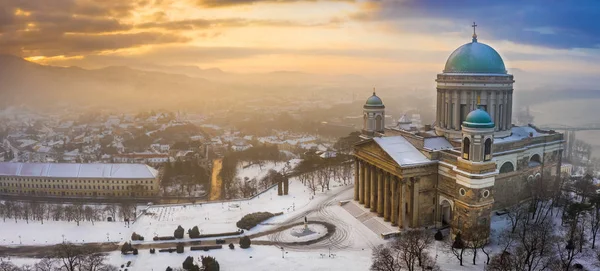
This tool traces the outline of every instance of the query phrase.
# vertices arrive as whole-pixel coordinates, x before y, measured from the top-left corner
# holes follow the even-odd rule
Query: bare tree
[[[450,238],[449,244],[450,250],[452,254],[456,257],[459,262],[460,266],[463,266],[463,263],[464,255],[466,247],[465,243],[462,238],[461,232],[458,232],[455,237],[454,241],[453,242]]]
[[[507,215],[511,224],[511,233],[514,233],[519,223],[520,223],[527,218],[528,214],[528,204],[518,204],[513,206],[506,211],[508,211]]]
[[[117,211],[118,209],[116,204],[114,203],[113,203],[106,205],[105,210],[112,218],[115,222],[117,218]]]
[[[402,269],[402,266],[399,257],[398,252],[392,250],[389,246],[380,245],[375,247],[372,252],[372,256],[373,262],[369,270],[376,271],[398,271]]]
[[[590,213],[589,225],[590,227],[590,232],[592,236],[592,244],[591,248],[595,250],[595,243],[598,231],[599,231],[600,227],[600,196],[595,196],[591,198],[590,203],[591,203],[593,208],[591,208]]]
[[[67,271],[76,271],[85,257],[84,250],[79,246],[69,243],[63,243],[56,246],[53,257],[57,259],[60,263],[62,269],[63,268]]]
[[[464,233],[464,238],[470,242],[465,242],[466,248],[470,250],[473,257],[472,260],[473,265],[476,265],[476,261],[478,250],[482,250],[487,257],[486,265],[490,260],[489,255],[489,251],[484,250],[488,242],[488,238],[490,230],[487,225],[479,225],[475,227]]]
[[[307,173],[308,175],[307,181],[307,185],[309,189],[313,194],[314,195],[316,195],[317,186],[318,186],[315,174],[314,172],[310,172],[312,173]]]
[[[432,265],[432,262],[429,257],[424,251],[432,244],[432,235],[423,230],[412,230],[410,231],[404,232],[388,245],[376,248],[373,252],[373,263],[370,270],[382,270],[386,271],[391,270],[401,270],[416,271],[420,265],[422,270],[425,268],[424,264]]]
[[[555,243],[556,250],[559,257],[558,257],[561,263],[562,270],[569,271],[573,261],[581,257],[581,251],[576,249],[576,245],[574,240],[567,240],[558,238]],[[568,238],[570,236],[565,236]]]
[[[38,262],[34,265],[34,270],[37,271],[55,271],[58,267],[58,262],[56,259],[49,257],[45,258],[44,258]]]

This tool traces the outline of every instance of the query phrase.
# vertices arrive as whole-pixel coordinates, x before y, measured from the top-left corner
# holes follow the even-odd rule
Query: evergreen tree
[[[204,271],[219,271],[220,269],[219,264],[214,257],[208,256],[201,256],[202,266],[204,267]]]
[[[247,236],[243,236],[240,240],[239,242],[240,248],[245,249],[250,247],[251,243],[251,239]]]
[[[184,229],[180,224],[174,232],[174,237],[178,239],[182,239],[184,236],[185,229],[184,231]]]

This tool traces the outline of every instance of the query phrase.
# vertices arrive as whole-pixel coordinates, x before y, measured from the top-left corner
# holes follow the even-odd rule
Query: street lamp
[[[17,236],[19,237],[20,244],[22,244],[21,237],[21,235]]]
[[[284,258],[285,252],[284,247],[281,247],[282,254],[282,258]]]
[[[110,242],[109,237],[109,233],[105,234],[107,235],[107,242]]]
[[[62,233],[63,243],[65,243],[65,235],[63,234]]]

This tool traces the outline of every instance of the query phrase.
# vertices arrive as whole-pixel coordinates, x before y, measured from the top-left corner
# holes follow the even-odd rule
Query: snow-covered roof
[[[448,140],[444,137],[435,137],[431,138],[425,138],[424,141],[424,148],[430,150],[441,150],[452,149],[454,148]]]
[[[62,163],[16,163],[0,162],[0,176],[16,176],[39,177],[64,178],[97,178],[120,179],[142,179],[155,178],[158,174],[157,170],[144,164],[88,164]]]
[[[537,131],[533,128],[528,126],[522,126],[520,127],[512,127],[511,132],[512,132],[510,136],[502,138],[494,138],[494,143],[501,143],[519,141],[530,137],[530,132],[532,137],[536,137],[549,135],[545,133],[541,133]]]
[[[389,155],[401,166],[405,166],[421,164],[432,162],[402,136],[394,136],[390,137],[373,138],[373,140]]]

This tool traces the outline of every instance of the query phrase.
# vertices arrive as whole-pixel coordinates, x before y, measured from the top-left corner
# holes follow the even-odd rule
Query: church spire
[[[471,27],[473,27],[472,43],[473,42],[477,42],[477,40],[476,27],[478,26],[474,21],[473,24]]]

